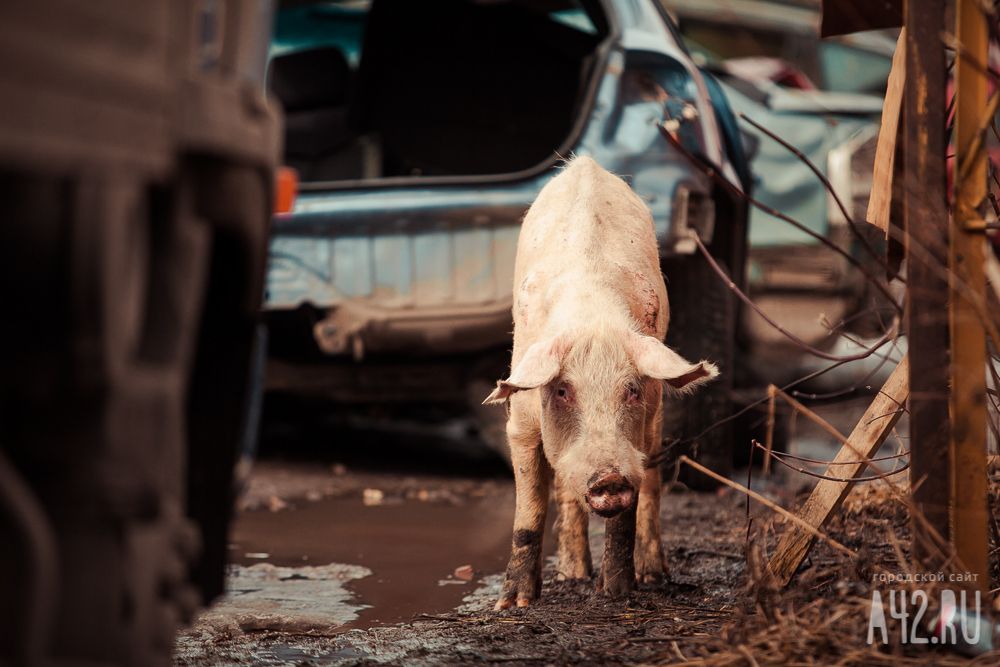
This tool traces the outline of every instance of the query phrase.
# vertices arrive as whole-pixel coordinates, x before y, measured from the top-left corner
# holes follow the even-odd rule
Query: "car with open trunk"
[[[731,293],[696,251],[695,233],[741,285],[746,254],[747,214],[743,201],[709,177],[661,135],[661,127],[740,189],[749,183],[739,132],[718,83],[694,65],[667,14],[654,0],[371,0],[281,3],[271,48],[268,86],[285,107],[285,162],[301,175],[295,206],[274,219],[265,299],[271,344],[267,386],[271,392],[313,392],[333,399],[354,417],[443,423],[467,414],[481,438],[505,453],[501,411],[486,411],[478,405],[506,370],[511,330],[512,273],[520,219],[565,157],[587,154],[626,179],[652,210],[672,304],[670,343],[688,358],[710,358],[720,364],[724,379],[670,413],[669,436],[697,434],[728,413],[735,355],[737,310]],[[701,438],[701,452],[730,452],[726,425]]]

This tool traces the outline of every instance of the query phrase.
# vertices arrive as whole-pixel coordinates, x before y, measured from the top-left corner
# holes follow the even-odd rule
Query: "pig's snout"
[[[636,501],[636,490],[621,474],[614,472],[596,476],[590,484],[586,496],[586,500],[590,508],[597,514],[605,518],[612,517],[624,511],[633,507]]]

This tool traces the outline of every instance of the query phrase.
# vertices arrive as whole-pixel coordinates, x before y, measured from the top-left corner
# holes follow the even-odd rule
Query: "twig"
[[[941,32],[941,39],[946,49],[954,51],[956,55],[960,57],[968,64],[979,73],[996,79],[1000,79],[1000,73],[988,65],[981,64],[968,50],[965,46],[960,43],[955,35],[947,32]]]
[[[661,451],[647,462],[647,467],[653,467],[664,462],[672,447],[697,441],[713,430],[744,415],[751,410],[763,404],[768,400],[767,395],[755,401],[750,403],[736,412],[720,419],[705,428],[697,434],[683,439],[674,439],[667,443]],[[823,368],[813,371],[782,386],[781,390],[788,391],[801,384],[822,376],[849,362],[845,361],[837,361]],[[676,470],[671,484],[676,483]]]
[[[790,332],[771,318],[730,279],[712,256],[698,236],[694,235],[694,240],[697,246],[711,267],[727,284],[731,291],[773,328],[803,350],[817,357],[832,361],[854,361],[868,357],[876,350],[895,336],[895,328],[888,331],[871,347],[862,352],[852,355],[837,355],[822,351],[810,345],[794,334]]]
[[[711,637],[707,634],[703,636],[691,635],[676,635],[660,636],[638,637],[626,638],[626,641],[630,643],[642,643],[675,642],[679,639],[684,640],[698,640],[703,641]]]
[[[908,255],[915,257],[932,270],[936,272],[941,279],[949,282],[953,289],[969,302],[990,338],[996,341],[1000,339],[1000,332],[991,318],[989,306],[985,303],[983,298],[959,275],[949,270],[943,261],[924,245],[912,236],[894,226],[890,226],[889,233],[892,238],[906,246]],[[941,253],[946,250],[942,246]]]
[[[798,401],[774,385],[769,385],[769,394],[773,393],[776,399],[779,396],[785,400],[794,410],[804,415],[809,419],[835,438],[842,444],[846,441],[846,436],[827,421]],[[768,452],[772,451],[772,446],[768,442],[767,447]]]
[[[710,555],[732,559],[739,560],[743,559],[745,555],[727,553],[719,550],[705,549],[695,548],[697,549],[687,549],[683,550],[683,555],[695,555],[699,554]]]
[[[544,656],[502,656],[478,655],[477,657],[486,662],[494,663],[517,662],[548,662],[548,658]]]
[[[888,287],[869,272],[867,268],[856,258],[835,244],[823,235],[816,232],[788,215],[761,202],[730,182],[712,165],[705,160],[692,153],[662,125],[657,125],[661,135],[693,165],[707,176],[756,208],[791,225],[841,256],[862,273],[893,305],[898,312],[902,312],[902,308],[896,301]]]
[[[969,173],[982,156],[980,152],[986,131],[992,123],[1000,101],[1000,93],[994,93],[988,101],[986,107],[981,114],[975,136],[970,145],[965,151],[966,157],[959,166],[959,172],[958,181],[968,178]]]
[[[738,117],[745,121],[789,151],[812,171],[832,197],[848,224],[849,229],[871,257],[888,271],[889,267],[882,257],[875,250],[857,227],[857,223],[849,212],[827,176],[803,153],[797,148],[782,138],[743,113],[737,112]]]
[[[770,457],[769,455],[772,450],[776,417],[775,413],[776,405],[776,397],[779,390],[774,384],[770,384],[767,389],[768,399],[768,409],[766,425],[766,455],[763,462],[762,471],[764,475],[770,475]],[[751,464],[752,462],[752,448],[751,450]]]
[[[852,385],[836,391],[821,393],[809,392],[809,393],[796,390],[792,390],[791,395],[797,398],[812,400],[827,400],[844,396],[855,392],[862,387],[868,387],[869,381],[883,369],[886,363],[890,361],[897,362],[887,354],[882,359],[875,367],[856,383]],[[897,348],[898,344],[895,339],[892,343],[893,351]]]
[[[671,643],[671,648],[677,656],[682,662],[687,662],[688,660],[681,651],[676,641]]]
[[[436,621],[459,622],[468,619],[464,619],[452,616],[436,615],[421,613],[414,617],[415,620],[432,620]]]
[[[778,453],[772,452],[770,455],[779,463],[792,470],[801,474],[819,479],[836,482],[851,483],[858,483],[869,482],[887,478],[888,477],[908,470],[910,466],[909,462],[898,468],[888,472],[864,477],[853,477],[849,478],[832,476],[824,474],[811,472],[805,469],[794,466],[786,462]],[[831,465],[856,465],[860,463],[868,463],[866,462],[826,462]],[[754,443],[757,448],[766,451],[765,447],[755,440]]]
[[[751,497],[794,523],[814,536],[821,539],[838,551],[853,558],[857,556],[855,552],[798,517],[760,494],[737,483],[715,472],[682,454],[678,462],[684,463],[705,474],[719,482]]]
[[[897,459],[910,455],[909,449],[895,454],[869,458],[863,460],[853,461],[845,461],[833,463],[833,461],[801,456],[783,452],[774,452],[773,455],[783,458],[796,460],[802,462],[827,465],[845,465],[870,464],[874,462]],[[753,441],[756,447],[760,446],[760,443]]]
[[[739,653],[741,653],[747,660],[750,664],[751,667],[759,667],[759,665],[749,650],[745,645],[740,645],[738,648]]]

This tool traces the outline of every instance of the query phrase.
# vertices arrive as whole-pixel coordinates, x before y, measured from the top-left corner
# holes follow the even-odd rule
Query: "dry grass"
[[[828,536],[859,552],[853,563],[821,541],[815,545],[806,563],[787,589],[778,590],[765,575],[765,546],[774,544],[773,529],[780,533],[781,527],[768,526],[757,530],[748,546],[747,605],[726,623],[718,636],[685,654],[686,664],[713,665],[926,665],[1000,664],[1000,651],[984,655],[973,660],[945,648],[902,643],[902,629],[888,611],[889,591],[903,589],[911,595],[917,588],[926,592],[931,603],[922,622],[927,623],[935,616],[940,583],[881,582],[880,575],[916,573],[923,571],[910,561],[910,530],[909,487],[905,481],[893,483],[873,483],[857,485],[826,529]],[[877,590],[882,597],[889,638],[889,644],[867,644],[873,592]],[[1000,526],[991,517],[991,579],[995,588],[1000,578]],[[991,465],[990,503],[993,517],[1000,515],[1000,468]],[[665,665],[681,662],[678,657],[666,656]]]

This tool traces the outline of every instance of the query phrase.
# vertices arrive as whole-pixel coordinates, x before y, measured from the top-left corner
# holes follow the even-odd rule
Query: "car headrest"
[[[350,70],[347,60],[341,51],[335,47],[325,47],[295,52],[275,57],[271,61],[268,81],[270,89],[282,103],[286,111],[309,110],[342,105],[347,102]]]

